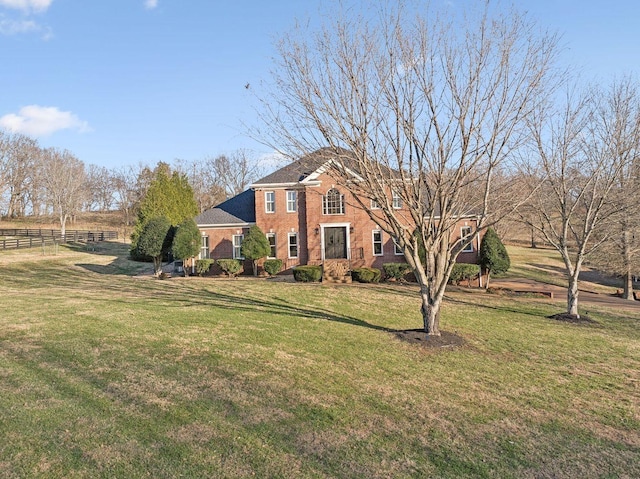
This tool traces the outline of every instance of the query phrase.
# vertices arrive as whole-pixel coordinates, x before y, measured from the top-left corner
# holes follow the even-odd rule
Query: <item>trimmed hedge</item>
[[[459,286],[460,281],[466,280],[470,285],[470,281],[478,277],[480,270],[480,266],[476,264],[456,263],[453,268],[451,275],[450,274],[449,282]]]
[[[296,281],[303,282],[320,282],[322,275],[322,270],[321,266],[306,265],[304,266],[300,266],[293,268],[293,274]]]
[[[242,264],[240,260],[234,259],[217,259],[216,263],[224,273],[231,277],[235,276],[242,271]]]
[[[406,263],[386,263],[382,265],[386,279],[395,279],[397,282],[403,279],[405,275],[411,271],[411,267]]]
[[[280,272],[282,268],[283,262],[281,259],[270,259],[264,261],[263,267],[266,272],[271,276],[273,276]]]
[[[195,268],[196,272],[199,276],[203,276],[208,272],[215,261],[211,259],[199,259],[195,261]]]
[[[361,283],[378,283],[381,278],[381,271],[376,268],[368,268],[365,267],[361,268],[356,268],[352,270],[352,279]]]

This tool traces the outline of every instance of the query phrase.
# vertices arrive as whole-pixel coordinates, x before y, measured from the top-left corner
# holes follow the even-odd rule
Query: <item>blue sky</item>
[[[316,14],[325,0],[0,0],[0,51],[2,66],[0,81],[0,128],[37,137],[42,145],[69,149],[85,163],[111,167],[181,159],[192,160],[245,148],[259,155],[270,154],[269,149],[247,136],[243,125],[256,123],[254,109],[261,82],[269,80],[274,39],[293,25],[295,19]],[[640,66],[640,2],[636,0],[517,0],[515,6],[530,13],[542,25],[563,35],[563,61],[572,63],[588,81],[608,82],[615,76],[636,72]],[[431,0],[447,3],[452,8],[463,9],[476,0]],[[363,6],[373,3],[362,0]]]

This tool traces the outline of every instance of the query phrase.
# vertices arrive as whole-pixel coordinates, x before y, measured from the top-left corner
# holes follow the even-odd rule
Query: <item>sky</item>
[[[36,137],[42,146],[68,149],[85,163],[111,168],[179,159],[190,161],[246,149],[257,157],[268,156],[273,151],[247,134],[247,127],[258,123],[256,111],[261,86],[270,79],[277,37],[292,28],[296,20],[315,16],[332,1],[328,0],[0,0],[0,129]],[[540,25],[562,35],[562,59],[588,81],[608,84],[613,78],[638,73],[640,66],[640,0],[515,0],[516,9],[528,12]],[[479,0],[430,0],[461,11]],[[376,1],[359,0],[364,9]]]

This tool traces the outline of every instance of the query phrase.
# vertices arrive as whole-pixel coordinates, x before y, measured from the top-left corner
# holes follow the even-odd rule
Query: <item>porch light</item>
[[[315,235],[318,235],[319,233],[319,229],[317,226],[314,230]]]
[[[350,226],[349,229],[350,233],[353,233],[354,231],[354,226]]]

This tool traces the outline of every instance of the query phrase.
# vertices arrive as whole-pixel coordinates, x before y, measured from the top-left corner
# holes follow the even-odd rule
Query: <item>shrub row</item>
[[[321,280],[322,274],[322,270],[321,266],[306,265],[304,266],[300,266],[293,268],[293,274],[296,281],[303,282],[317,282]]]
[[[452,272],[448,281],[458,286],[461,281],[465,280],[469,282],[474,279],[477,278],[480,272],[480,266],[476,264],[456,263],[453,268]]]
[[[242,264],[240,260],[234,259],[220,259],[216,260],[208,259],[200,259],[195,261],[195,269],[198,275],[203,276],[209,271],[213,264],[217,264],[224,273],[231,277],[235,276],[242,271]]]
[[[378,283],[381,278],[381,271],[376,268],[368,268],[365,267],[361,268],[356,268],[352,270],[352,279],[361,283]]]

